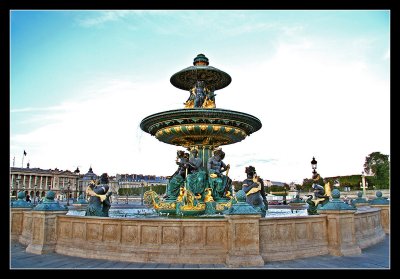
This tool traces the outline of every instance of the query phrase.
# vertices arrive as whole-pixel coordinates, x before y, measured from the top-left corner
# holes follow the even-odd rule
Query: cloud
[[[366,155],[377,150],[385,154],[390,154],[390,90],[388,77],[374,75],[375,65],[363,57],[354,55],[358,48],[339,48],[337,44],[308,37],[294,38],[289,41],[283,38],[276,41],[276,49],[266,58],[255,60],[245,59],[242,52],[229,59],[241,62],[222,65],[212,65],[229,73],[233,80],[229,87],[217,92],[216,107],[248,113],[260,119],[263,126],[260,130],[238,143],[222,147],[226,154],[224,162],[231,165],[230,176],[239,180],[245,178],[243,166],[252,164],[262,178],[276,181],[301,183],[303,178],[311,176],[311,160],[314,155],[318,161],[318,170],[323,177],[328,176],[360,174]],[[11,136],[10,148],[11,158],[26,148],[32,167],[70,169],[80,165],[82,173],[91,165],[96,173],[107,172],[112,175],[119,173],[133,173],[171,175],[176,169],[175,160],[176,150],[182,148],[162,143],[139,128],[140,121],[148,115],[167,110],[181,108],[188,95],[178,92],[168,81],[173,72],[148,83],[138,83],[126,78],[111,78],[93,79],[91,87],[81,89],[80,99],[65,100],[60,105],[46,108],[31,108],[13,109],[10,116],[26,114],[32,122],[39,123],[41,126]],[[103,15],[87,23],[93,25],[124,18],[126,14]],[[252,32],[249,29],[238,27],[237,31]],[[261,25],[256,28],[269,28]]]
[[[91,11],[87,13],[83,16],[82,15],[76,19],[79,25],[86,27],[90,27],[103,25],[104,23],[111,22],[116,22],[129,17],[130,16],[138,16],[144,20],[148,20],[143,16],[149,15],[153,15],[158,16],[167,14],[167,11],[159,10],[114,10],[112,11]]]
[[[63,109],[63,107],[61,106],[52,106],[48,107],[29,107],[17,109],[11,109],[10,112],[13,113],[20,113],[43,111],[55,111]]]
[[[82,26],[87,27],[89,27],[101,25],[107,22],[120,20],[124,18],[131,13],[128,11],[123,10],[121,11],[111,11],[91,12],[89,13],[94,15],[83,18],[77,19],[78,23]]]

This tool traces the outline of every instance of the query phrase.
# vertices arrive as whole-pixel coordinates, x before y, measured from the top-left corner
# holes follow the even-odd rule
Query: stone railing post
[[[332,192],[332,200],[325,204],[324,206],[318,207],[318,213],[325,214],[327,217],[328,250],[331,255],[338,256],[344,256],[361,254],[361,250],[357,243],[355,235],[355,228],[354,215],[356,211],[356,208],[347,204],[340,200],[340,193],[338,189],[334,189]]]
[[[352,205],[358,208],[361,207],[369,206],[370,205],[368,201],[364,198],[362,198],[363,192],[361,191],[360,190],[357,194],[358,197],[356,199],[352,200]]]
[[[19,192],[17,196],[18,200],[10,202],[11,212],[11,241],[19,241],[20,236],[22,235],[24,223],[24,212],[29,212],[31,211],[33,207],[32,203],[28,202],[26,202],[25,197],[25,193],[21,191],[22,192]]]
[[[31,253],[38,254],[42,254],[51,252],[55,252],[56,240],[57,240],[56,235],[57,230],[56,225],[57,224],[56,219],[57,215],[64,215],[68,212],[68,208],[60,205],[57,201],[54,201],[55,194],[53,191],[49,191],[46,195],[45,200],[40,204],[35,207],[32,211],[32,238],[30,243],[26,249],[26,251]]]
[[[24,212],[28,212],[32,210],[32,208],[11,208],[11,241],[16,241],[18,242],[21,235],[23,231],[23,226]]]
[[[264,262],[260,253],[260,243],[259,239],[260,237],[259,226],[260,212],[258,212],[250,205],[245,202],[246,196],[244,192],[241,190],[236,193],[237,203],[232,206],[226,216],[228,220],[228,252],[226,260],[227,266],[232,267],[264,266]]]
[[[376,198],[371,200],[370,201],[369,203],[371,207],[379,208],[382,210],[380,211],[381,217],[381,224],[383,229],[386,234],[390,234],[390,203],[386,198],[382,197],[382,192],[377,190],[376,194]]]

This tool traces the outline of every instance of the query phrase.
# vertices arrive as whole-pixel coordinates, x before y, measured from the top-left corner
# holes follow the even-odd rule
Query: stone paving
[[[24,246],[18,243],[10,243],[10,269],[231,269],[222,264],[175,264],[153,263],[135,263],[82,258],[67,256],[54,253],[39,255],[27,253]],[[337,257],[329,255],[286,261],[267,262],[264,266],[244,269],[338,269],[390,269],[390,236],[386,235],[385,239],[381,242],[373,246],[363,249],[361,255]]]

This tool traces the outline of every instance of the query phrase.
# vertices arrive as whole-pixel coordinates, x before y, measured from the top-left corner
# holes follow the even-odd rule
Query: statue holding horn
[[[223,161],[225,154],[221,149],[216,149],[213,156],[208,159],[207,166],[209,178],[208,177],[210,187],[212,191],[214,199],[219,199],[224,198],[227,192],[230,188],[232,181],[227,175],[230,168],[230,164],[226,165]],[[226,175],[222,174],[226,171]]]

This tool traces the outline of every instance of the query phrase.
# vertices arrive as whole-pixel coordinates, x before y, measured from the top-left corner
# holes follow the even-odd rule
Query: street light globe
[[[315,170],[317,167],[317,160],[316,162],[315,157],[313,157],[311,162],[312,168],[313,169]]]

